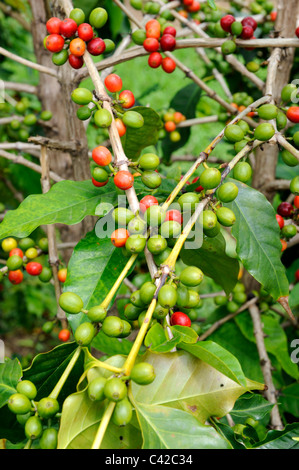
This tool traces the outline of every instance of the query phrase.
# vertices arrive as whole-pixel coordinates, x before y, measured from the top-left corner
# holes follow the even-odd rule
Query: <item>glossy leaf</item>
[[[129,259],[122,255],[121,249],[115,247],[112,243],[110,238],[98,238],[101,236],[96,227],[94,231],[88,233],[75,247],[68,265],[68,276],[63,288],[64,292],[70,291],[79,295],[82,299],[84,303],[84,308],[87,309],[100,304],[105,298],[113,286]],[[86,321],[86,316],[82,313],[74,315],[68,314],[69,322],[74,330],[82,321]]]
[[[19,380],[22,376],[22,369],[20,363],[18,359],[14,359],[0,364],[0,408],[6,404],[9,398],[12,394],[16,393],[16,387]]]
[[[211,341],[200,341],[195,344],[191,345],[184,344],[180,344],[181,348],[187,351],[208,364],[226,376],[240,385],[246,386],[246,379],[243,372],[239,362],[229,351],[223,348],[216,343]]]
[[[90,400],[86,390],[84,391],[75,393],[67,397],[63,405],[61,420],[61,424],[58,437],[58,449],[91,449],[94,440],[104,412],[107,405],[107,400],[100,402],[95,402]],[[110,422],[102,443],[101,449],[137,449],[141,447],[142,442],[138,424],[134,418],[126,427],[118,427]]]
[[[269,432],[265,440],[261,442],[254,446],[254,448],[263,449],[274,450],[285,449],[283,450],[290,449],[299,449],[299,423],[294,423],[288,425],[281,431],[274,430]]]
[[[230,413],[233,419],[236,423],[240,420],[245,420],[250,417],[258,421],[262,421],[265,417],[269,415],[274,405],[260,395],[256,394],[245,394],[237,400],[233,409]]]
[[[161,126],[161,120],[158,114],[152,108],[140,106],[138,106],[131,109],[135,111],[142,115],[144,119],[144,126],[138,129],[128,127],[126,132],[122,139],[123,146],[126,156],[131,159],[136,160],[139,156],[142,150],[147,147],[156,144],[158,139],[158,132]]]
[[[76,343],[70,342],[57,346],[48,352],[36,355],[31,364],[30,367],[24,370],[24,379],[32,381],[36,386],[38,393],[36,399],[38,400],[49,395],[57,383],[72,357],[75,350],[78,347]],[[81,354],[71,372],[59,395],[60,404],[71,393],[75,391],[77,383],[83,371],[83,354]]]
[[[281,247],[279,227],[277,223],[273,207],[262,193],[246,185],[235,180],[231,180],[238,186],[239,190],[238,197],[231,203],[225,205],[233,210],[236,216],[236,222],[232,228],[232,233],[237,241],[236,251],[245,268],[257,281],[261,283],[265,290],[276,300],[289,294],[289,284],[286,276],[286,272],[281,260]]]
[[[206,275],[210,277],[225,290],[228,295],[231,292],[238,279],[239,268],[239,264],[238,260],[228,256],[226,252],[226,244],[223,235],[220,233],[214,238],[205,237],[202,243],[194,241],[189,249],[187,249],[187,244],[181,251],[180,256],[185,264],[199,267],[204,273]]]
[[[231,448],[228,442],[217,433],[213,427],[202,424],[195,418],[191,415],[184,411],[159,405],[146,405],[138,403],[136,409],[144,440],[142,449],[227,449]]]
[[[68,225],[73,225],[78,223],[84,219],[87,215],[94,215],[97,205],[101,202],[108,202],[115,205],[117,199],[117,195],[113,181],[111,181],[104,187],[100,188],[96,188],[89,179],[86,181],[64,181],[57,183],[46,194],[31,195],[26,198],[19,206],[16,210],[8,212],[0,225],[0,238],[4,238],[8,236],[25,237],[31,234],[39,225],[44,225],[60,223]]]
[[[257,389],[262,390],[265,385],[247,380],[245,387],[241,386],[206,363],[200,360],[195,356],[184,351],[180,351],[175,353],[159,354],[146,353],[140,360],[151,363],[154,368],[156,376],[155,381],[146,386],[139,386],[136,384],[132,384],[132,392],[134,397],[134,401],[143,405],[162,405],[186,411],[198,419],[201,423],[205,423],[210,416],[215,416],[220,417],[225,415],[233,409],[236,399],[247,391]]]

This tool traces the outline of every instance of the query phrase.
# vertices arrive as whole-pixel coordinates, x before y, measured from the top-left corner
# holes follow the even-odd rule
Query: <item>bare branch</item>
[[[25,66],[36,70],[42,73],[44,73],[52,76],[57,77],[57,73],[56,70],[51,68],[47,67],[41,65],[30,61],[10,52],[5,49],[1,47],[0,48],[0,54]]]

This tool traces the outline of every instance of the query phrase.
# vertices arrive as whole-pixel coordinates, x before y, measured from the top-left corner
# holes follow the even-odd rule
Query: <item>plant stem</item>
[[[130,257],[130,258],[117,280],[108,294],[104,300],[101,304],[101,307],[106,308],[108,308],[111,301],[126,277],[129,271],[133,265],[135,261],[139,254],[135,254]]]
[[[106,431],[113,413],[116,403],[114,402],[110,401],[101,420],[101,422],[97,432],[96,436],[92,445],[91,449],[99,449],[101,445]]]
[[[79,357],[82,349],[81,346],[78,346],[74,353],[74,354],[68,365],[59,380],[54,388],[50,394],[49,397],[56,399],[57,399],[58,396],[70,373]]]

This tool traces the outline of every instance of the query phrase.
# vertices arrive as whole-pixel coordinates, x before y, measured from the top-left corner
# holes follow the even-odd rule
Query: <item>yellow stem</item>
[[[118,290],[129,271],[133,265],[135,261],[139,254],[135,254],[130,257],[130,258],[117,280],[108,294],[104,300],[101,304],[101,307],[106,308],[108,308],[110,304]]]
[[[112,401],[110,401],[101,420],[101,422],[92,446],[92,449],[100,449],[104,436],[108,426],[114,410],[116,403]]]

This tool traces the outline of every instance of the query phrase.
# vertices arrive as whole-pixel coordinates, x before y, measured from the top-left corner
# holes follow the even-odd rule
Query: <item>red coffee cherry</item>
[[[172,314],[170,318],[170,323],[172,326],[175,325],[186,326],[190,327],[191,325],[191,321],[189,317],[185,313],[181,312],[176,312]]]
[[[21,270],[18,270],[14,271],[10,271],[8,274],[8,278],[10,282],[14,285],[20,284],[23,280],[23,273]]]
[[[109,179],[109,178],[104,182],[100,182],[96,181],[92,176],[91,180],[92,178],[92,182],[94,186],[98,187],[102,187],[106,185],[108,183]]]
[[[173,73],[176,68],[176,64],[173,59],[172,59],[168,57],[164,57],[162,61],[162,66],[163,70],[167,73]]]
[[[148,195],[146,196],[144,196],[140,201],[140,211],[143,213],[150,207],[153,205],[159,205],[158,201],[154,196]]]
[[[148,21],[145,26],[146,33],[146,37],[148,38],[152,38],[159,39],[160,37],[161,31],[161,27],[159,22],[155,19]]]
[[[181,224],[183,223],[183,218],[181,212],[178,210],[170,210],[166,212],[165,222],[168,221],[175,221]]]
[[[128,231],[124,228],[119,228],[114,231],[111,236],[111,240],[114,246],[118,247],[122,247],[125,246],[126,242],[130,235]]]
[[[297,106],[291,106],[288,110],[286,114],[287,118],[292,122],[295,123],[299,123],[299,107]]]
[[[59,270],[57,274],[57,276],[60,282],[64,283],[66,281],[67,275],[67,268],[63,268],[59,269]]]
[[[197,0],[193,0],[190,6],[189,4],[187,7],[188,12],[193,13],[194,13],[200,10],[201,5],[200,4]]]
[[[86,48],[86,43],[80,38],[74,38],[70,43],[69,47],[70,53],[78,57],[82,57],[85,52]]]
[[[230,15],[227,15],[222,18],[221,17],[220,23],[223,30],[229,33],[231,32],[231,27],[232,23],[236,21],[234,16]]]
[[[293,205],[287,202],[283,202],[278,206],[277,211],[277,212],[280,216],[285,217],[289,217],[293,214],[294,210]]]
[[[247,25],[245,26],[244,26],[241,34],[241,38],[245,40],[250,39],[253,37],[254,33],[254,31],[252,27],[248,25]]]
[[[22,250],[19,248],[13,248],[9,253],[9,257],[16,255],[22,258],[23,258],[24,255]]]
[[[74,20],[70,18],[67,18],[61,22],[60,27],[60,34],[66,38],[70,38],[76,33],[78,28],[77,24]]]
[[[106,45],[103,39],[99,38],[94,38],[89,41],[87,45],[87,49],[90,54],[94,56],[96,56],[100,55],[105,52],[106,48]]]
[[[200,192],[204,190],[203,186],[199,185],[195,190],[196,192]],[[200,177],[198,176],[196,177],[192,180],[192,184],[198,181]]]
[[[58,335],[59,340],[63,342],[65,342],[69,340],[70,336],[70,331],[67,329],[64,329],[60,330],[60,331]]]
[[[97,165],[102,166],[106,166],[110,164],[112,160],[112,156],[111,152],[105,147],[103,146],[99,146],[95,148],[94,148],[92,152],[92,158]]]
[[[126,132],[126,127],[122,120],[120,118],[116,118],[114,122],[118,132],[119,136],[122,137]]]
[[[172,36],[176,37],[176,34],[177,32],[175,28],[171,26],[168,26],[164,29],[163,34],[163,35],[168,34],[172,35]]]
[[[152,68],[158,68],[162,63],[162,55],[158,52],[152,52],[149,56],[148,61],[148,65]]]
[[[298,210],[299,206],[299,196],[295,196],[294,200],[293,203],[294,201],[294,205]]]
[[[296,36],[299,38],[299,26],[298,26],[295,31]],[[275,20],[271,20],[274,21],[277,19],[275,17]],[[276,15],[277,17],[277,12]]]
[[[133,93],[129,90],[125,90],[120,93],[119,98],[120,101],[124,101],[121,105],[124,109],[128,109],[132,107],[135,103],[135,98]]]
[[[53,17],[49,19],[46,24],[46,28],[49,34],[60,34],[60,26],[62,22],[59,18],[55,17]]]
[[[173,35],[167,34],[163,34],[162,38],[161,36],[160,45],[162,50],[165,51],[172,51],[175,49],[176,45],[176,40]]]
[[[68,60],[71,67],[75,69],[79,69],[83,66],[84,62],[83,58],[72,54],[69,54]]]
[[[299,268],[298,270],[296,270],[295,275],[295,279],[298,283],[299,281]]]
[[[56,53],[54,52],[59,52],[63,49],[64,45],[64,40],[62,36],[58,34],[50,34],[46,39],[46,40],[45,44],[47,49],[51,52]]]
[[[283,217],[278,214],[276,214],[276,218],[279,226],[281,230],[284,226],[284,221]]]
[[[143,41],[143,46],[146,51],[150,52],[154,52],[158,51],[160,47],[160,43],[159,43],[158,39],[154,38],[146,38],[144,42]]]
[[[254,31],[255,31],[258,25],[255,19],[251,17],[245,17],[241,22],[242,25],[245,26],[251,26]]]
[[[78,36],[83,40],[87,42],[93,39],[94,33],[92,26],[88,23],[83,23],[78,26]]]
[[[120,170],[114,177],[114,182],[116,186],[120,189],[125,190],[129,189],[133,186],[134,182],[134,176],[128,171],[124,170]]]
[[[41,274],[43,268],[41,264],[37,262],[30,262],[26,265],[26,269],[27,273],[33,276],[37,276]]]
[[[106,87],[111,93],[115,93],[121,91],[122,87],[123,86],[121,77],[115,74],[111,74],[107,76],[104,81]]]

